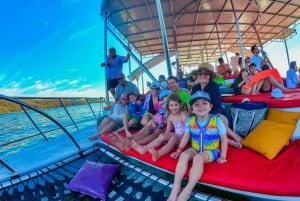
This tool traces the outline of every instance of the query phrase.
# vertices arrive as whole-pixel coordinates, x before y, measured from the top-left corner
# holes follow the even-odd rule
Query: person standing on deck
[[[129,52],[126,57],[117,55],[116,53],[116,49],[113,47],[112,46],[109,50],[109,54],[106,59],[101,65],[101,67],[105,67],[105,73],[107,81],[107,90],[109,90],[113,97],[114,96],[115,98],[115,89],[119,82],[118,81],[118,77],[122,72],[124,62],[125,63],[129,60],[130,56]],[[129,47],[128,50],[130,50]]]
[[[260,53],[260,52],[259,48],[255,45],[254,44],[251,48],[251,51],[253,55],[251,58],[251,63],[255,63],[256,67],[256,68],[258,71],[262,71],[262,66],[266,64],[266,62],[263,57],[259,55]]]

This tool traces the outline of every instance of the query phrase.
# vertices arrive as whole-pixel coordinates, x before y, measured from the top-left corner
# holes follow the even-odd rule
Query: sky
[[[104,41],[103,22],[100,13],[101,0],[10,0],[1,2],[0,15],[0,25],[1,29],[0,36],[0,94],[11,96],[70,97],[105,97],[105,88],[104,69],[98,65],[104,61],[103,39]],[[274,66],[278,66],[280,73],[284,76],[287,66],[284,43],[280,42],[269,45],[265,48]],[[300,56],[298,52],[300,41],[300,33],[291,39],[287,41],[291,60],[296,60],[300,65]],[[108,38],[108,47],[113,46],[117,48],[117,53],[121,55],[126,55],[125,49],[118,45],[118,43],[109,33]],[[161,72],[154,68],[151,72],[157,77]],[[124,64],[124,74],[128,74],[128,64]],[[132,60],[132,67],[133,69],[138,65]],[[145,82],[150,80],[146,75]],[[141,92],[142,84],[138,84]],[[296,29],[300,32],[300,25]]]

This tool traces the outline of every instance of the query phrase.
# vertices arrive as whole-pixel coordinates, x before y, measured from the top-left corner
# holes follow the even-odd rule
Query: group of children
[[[136,134],[132,134],[128,128],[138,126],[143,114],[142,107],[142,103],[137,101],[137,97],[133,94],[128,95],[130,103],[122,94],[120,101],[117,105],[118,111],[113,108],[113,114],[105,117],[100,124],[99,129],[103,130],[103,126],[109,126],[109,121],[106,119],[113,119],[114,125],[110,125],[111,133],[108,133],[112,143],[120,149],[126,151],[132,148],[141,154],[148,152],[152,155],[153,161],[157,161],[161,157],[169,153],[177,146],[176,151],[169,155],[175,159],[179,157],[175,173],[174,186],[167,201],[175,201],[177,200],[184,201],[188,200],[194,187],[201,177],[203,173],[205,163],[216,161],[221,164],[226,162],[228,140],[226,136],[226,127],[222,120],[220,115],[212,115],[210,112],[213,106],[209,94],[203,91],[199,91],[191,96],[189,110],[181,100],[178,94],[165,94],[156,105],[158,111],[147,124]],[[181,189],[181,183],[188,168],[189,161],[193,161],[188,182],[184,189]],[[105,130],[97,133],[88,139],[93,140],[103,133],[107,134],[108,129]],[[122,137],[119,133],[124,130],[127,137]],[[190,141],[190,148],[185,149]],[[117,127],[120,129],[115,130],[111,129]],[[122,120],[124,126],[120,126]]]

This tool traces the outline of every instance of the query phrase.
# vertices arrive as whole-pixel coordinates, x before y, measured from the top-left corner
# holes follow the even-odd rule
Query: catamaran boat
[[[96,131],[96,118],[101,115],[109,94],[104,98],[91,100],[87,98],[58,98],[48,97],[43,101],[52,104],[51,109],[42,108],[35,103],[46,98],[39,97],[16,97],[0,96],[0,105],[14,104],[19,106],[18,113],[0,115],[1,121],[0,196],[2,200],[92,200],[94,199],[81,193],[69,191],[66,187],[73,177],[87,160],[103,163],[120,164],[120,170],[113,180],[106,200],[166,200],[172,187],[173,176],[177,161],[166,156],[153,163],[149,154],[142,156],[134,151],[123,152],[112,146],[110,140],[102,137],[91,143],[87,138]],[[275,40],[283,41],[286,47],[286,40],[296,34],[294,27],[300,18],[300,1],[296,0],[187,0],[183,1],[175,0],[113,0],[115,1],[103,0],[99,11],[104,21],[104,49],[107,49],[107,33],[109,32],[125,47],[130,46],[129,54],[139,64],[138,68],[131,72],[129,78],[135,81],[145,72],[153,81],[157,80],[148,70],[158,63],[165,59],[168,76],[172,75],[170,57],[175,56],[176,60],[175,67],[183,69],[190,66],[195,66],[205,62],[213,62],[228,52],[239,52],[243,58],[250,53],[248,48],[257,43],[263,50],[265,44]],[[284,146],[272,161],[256,151],[245,147],[238,149],[228,147],[228,163],[221,165],[214,163],[208,164],[206,170],[195,189],[190,200],[300,200],[300,141],[297,137],[285,142]],[[247,96],[243,95],[223,97],[223,101],[229,104],[239,102],[245,98],[255,101],[266,101],[271,112],[267,114],[267,120],[276,121],[275,129],[282,131],[283,136],[286,132],[285,125],[291,123],[295,128],[300,115],[300,92],[296,90],[287,94],[282,99],[272,99],[269,94]],[[155,56],[153,60],[143,63],[138,59],[147,55]],[[58,102],[53,110],[53,100]],[[273,132],[268,128],[263,132]],[[31,125],[31,128],[19,125]],[[271,142],[269,148],[274,148]]]

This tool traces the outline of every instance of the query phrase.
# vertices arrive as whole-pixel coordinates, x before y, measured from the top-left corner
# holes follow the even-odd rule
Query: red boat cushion
[[[277,108],[285,108],[296,107],[300,107],[300,89],[295,89],[291,92],[288,92],[284,93],[284,97],[282,98],[271,98],[271,93],[263,93],[256,95],[239,95],[222,97],[222,101],[224,102],[231,103],[238,103],[242,101],[243,99],[247,98],[254,102],[266,101],[268,105],[268,107]]]
[[[233,188],[231,189],[264,194],[282,196],[300,196],[300,187],[299,183],[300,179],[300,140],[290,141],[289,146],[285,146],[274,160],[270,160],[259,154],[247,148],[237,149],[230,147],[228,149],[228,162],[224,164],[219,164],[215,162],[206,164],[204,173],[200,181],[206,183],[222,187]],[[149,153],[142,155],[132,150],[123,153],[153,165],[171,172],[175,172],[177,160],[171,158],[167,155],[160,158],[157,162],[153,162]],[[110,140],[106,135],[102,135],[102,139],[110,145]],[[188,170],[185,177],[188,177]]]

